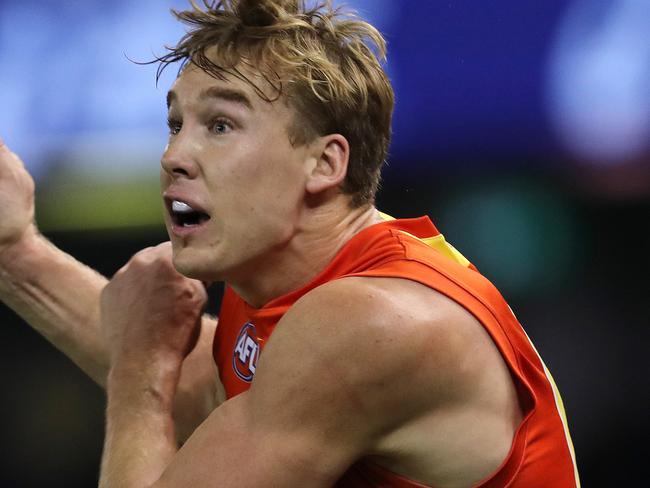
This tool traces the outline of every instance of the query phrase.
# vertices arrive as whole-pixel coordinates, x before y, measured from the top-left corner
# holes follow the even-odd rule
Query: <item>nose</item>
[[[166,148],[161,159],[161,166],[163,171],[173,178],[183,177],[192,179],[197,177],[199,170],[192,149],[192,142],[183,137],[179,134],[170,140]]]

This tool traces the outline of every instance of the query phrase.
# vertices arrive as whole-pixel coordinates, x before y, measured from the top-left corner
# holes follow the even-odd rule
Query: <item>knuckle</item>
[[[147,260],[147,261],[160,267],[173,268],[171,260],[171,254],[167,248],[159,244],[158,246],[149,247],[142,251],[144,256]]]
[[[143,249],[134,255],[131,260],[131,263],[137,265],[139,269],[156,268],[163,268],[171,266],[166,264],[167,258],[159,253],[156,247],[148,247]]]
[[[131,263],[131,260],[117,270],[113,276],[109,284],[113,282],[114,280],[119,278],[123,276],[127,272],[130,267]]]
[[[154,248],[152,247],[146,247],[136,253],[133,257],[133,259],[138,260],[144,260],[148,258],[151,254]]]
[[[171,252],[171,244],[168,240],[155,246],[154,249],[159,252],[166,254],[167,254]]]

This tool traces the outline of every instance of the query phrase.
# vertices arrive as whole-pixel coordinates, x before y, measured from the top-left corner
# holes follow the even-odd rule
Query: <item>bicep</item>
[[[319,324],[309,324],[311,332],[308,337],[303,335],[304,324],[280,323],[259,361],[254,382],[249,390],[225,402],[213,412],[185,443],[161,479],[161,486],[235,486],[239,487],[276,486],[331,486],[372,444],[378,429],[352,376],[345,374],[345,367],[337,356],[339,349],[317,341]]]
[[[196,431],[179,452],[161,480],[161,486],[251,486],[332,486],[354,462],[367,455],[393,453],[395,445],[387,441],[409,423],[459,399],[458,389],[467,390],[456,352],[469,343],[459,329],[475,330],[474,323],[464,328],[456,313],[450,313],[446,299],[432,300],[430,291],[405,280],[367,280],[348,278],[321,287],[320,291],[307,295],[294,305],[279,323],[258,362],[254,381],[248,391],[222,404]]]
[[[320,464],[318,453],[306,446],[310,445],[298,431],[274,428],[271,414],[264,426],[260,425],[251,414],[251,392],[245,392],[219,406],[194,433],[177,454],[157,484],[159,488],[184,486],[196,488],[216,486],[240,488],[266,486],[286,486],[319,487],[331,486],[337,478],[337,472],[323,468]]]
[[[428,353],[408,323],[395,327],[398,315],[382,305],[384,297],[355,281],[344,284],[339,283],[297,302],[278,324],[259,359],[254,380],[249,390],[227,401],[214,411],[185,444],[161,479],[161,486],[331,486],[359,459],[376,451],[384,438],[400,426],[429,407],[430,395],[422,393],[423,372],[419,374],[417,358]],[[410,373],[410,381],[404,381],[405,372]]]

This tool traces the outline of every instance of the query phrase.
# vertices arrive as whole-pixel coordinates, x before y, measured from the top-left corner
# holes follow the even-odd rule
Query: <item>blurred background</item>
[[[429,214],[439,228],[504,294],[554,375],[565,401],[583,486],[648,486],[640,473],[647,458],[649,396],[648,369],[650,302],[650,2],[646,0],[592,0],[516,1],[352,0],[348,1],[384,32],[389,44],[388,70],[397,94],[392,150],[378,201],[379,208],[399,218]],[[106,275],[112,275],[139,248],[166,240],[158,193],[158,163],[167,135],[164,97],[176,73],[170,68],[156,87],[154,66],[138,66],[129,60],[147,61],[181,36],[184,30],[169,14],[169,7],[185,8],[186,2],[166,0],[0,0],[0,136],[23,158],[37,182],[38,225],[58,246]],[[103,434],[104,393],[8,309],[0,304],[2,385],[0,425],[3,448],[0,486],[96,486]]]

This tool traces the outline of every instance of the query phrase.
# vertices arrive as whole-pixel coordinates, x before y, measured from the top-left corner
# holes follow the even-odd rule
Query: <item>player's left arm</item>
[[[147,362],[132,355],[113,369],[108,386],[107,430],[100,486],[108,488],[235,486],[240,487],[277,486],[331,486],[356,460],[373,451],[383,438],[431,405],[430,401],[422,399],[420,380],[403,381],[405,370],[417,372],[417,360],[431,351],[423,351],[420,339],[407,327],[395,327],[396,314],[367,288],[349,280],[339,280],[313,291],[295,304],[278,325],[259,362],[252,388],[219,406],[178,451],[175,443],[170,407],[180,360],[169,352],[152,354]]]

